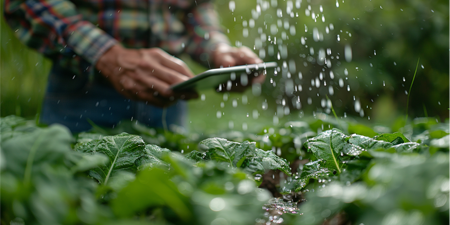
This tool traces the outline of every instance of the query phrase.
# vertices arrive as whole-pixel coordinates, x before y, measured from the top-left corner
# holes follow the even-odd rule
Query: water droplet
[[[232,106],[235,107],[237,107],[238,104],[235,98],[232,102]]]
[[[233,13],[236,7],[235,2],[234,1],[230,1],[229,4],[229,8]]]
[[[339,86],[342,87],[344,86],[344,82],[342,78],[339,78]]]
[[[345,48],[345,58],[347,62],[350,62],[352,59],[352,50],[350,46],[351,45],[346,45]]]
[[[356,112],[359,112],[361,110],[361,106],[359,100],[356,100],[354,104],[354,108]]]

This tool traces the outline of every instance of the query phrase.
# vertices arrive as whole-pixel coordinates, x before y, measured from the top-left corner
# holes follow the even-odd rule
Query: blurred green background
[[[449,117],[449,2],[445,0],[430,1],[412,0],[377,0],[365,1],[351,0],[344,1],[302,0],[270,1],[254,0],[250,1],[216,1],[216,7],[225,32],[235,46],[248,46],[266,61],[278,61],[281,70],[277,74],[269,73],[260,94],[254,95],[251,89],[243,94],[219,94],[212,91],[201,92],[201,99],[190,102],[189,127],[196,131],[208,131],[231,129],[244,130],[304,117],[313,116],[319,113],[331,114],[331,103],[338,117],[352,117],[370,123],[390,123],[400,116],[405,116],[408,94],[410,99],[408,112],[409,118],[431,116],[443,121]],[[37,117],[45,90],[47,76],[51,62],[19,42],[1,17],[1,97],[0,104],[2,117],[13,114],[29,118]],[[205,70],[186,56],[181,56],[196,74]],[[417,73],[411,92],[409,90],[419,58]]]

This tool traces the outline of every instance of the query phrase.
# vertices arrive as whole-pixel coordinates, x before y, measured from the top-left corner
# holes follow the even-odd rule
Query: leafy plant
[[[268,170],[279,170],[287,174],[291,174],[289,165],[286,160],[276,156],[273,152],[261,150],[256,148],[255,144],[245,141],[242,143],[233,142],[220,138],[210,138],[199,142],[199,148],[206,153],[205,159],[209,159],[221,162],[225,162],[230,165],[228,166],[241,168],[254,174],[259,173],[263,173]]]

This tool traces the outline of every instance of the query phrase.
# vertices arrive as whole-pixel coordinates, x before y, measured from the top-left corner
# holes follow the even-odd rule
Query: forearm
[[[78,13],[74,4],[67,0],[5,0],[4,15],[8,24],[14,30],[17,37],[25,44],[30,47],[35,49],[44,54],[51,57],[56,55],[65,54],[71,57],[75,54],[80,56],[93,65],[104,52],[117,43],[114,39],[89,22],[83,20],[81,15]]]

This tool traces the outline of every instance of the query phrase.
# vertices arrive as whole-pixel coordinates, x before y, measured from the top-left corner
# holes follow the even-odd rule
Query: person
[[[203,0],[180,0],[176,1],[164,0],[114,0],[4,0],[4,17],[18,38],[26,45],[40,52],[52,61],[52,66],[49,76],[40,119],[42,123],[50,124],[57,123],[65,125],[74,133],[91,129],[91,121],[97,125],[114,128],[121,120],[136,120],[150,127],[161,127],[163,108],[167,110],[167,124],[184,125],[186,118],[186,100],[197,98],[199,94],[192,92],[175,93],[168,88],[174,84],[184,81],[194,76],[186,64],[175,56],[186,53],[195,60],[208,68],[258,63],[263,62],[250,49],[231,47],[227,38],[221,31],[217,16],[212,2]],[[264,79],[263,75],[252,80],[261,83]]]

